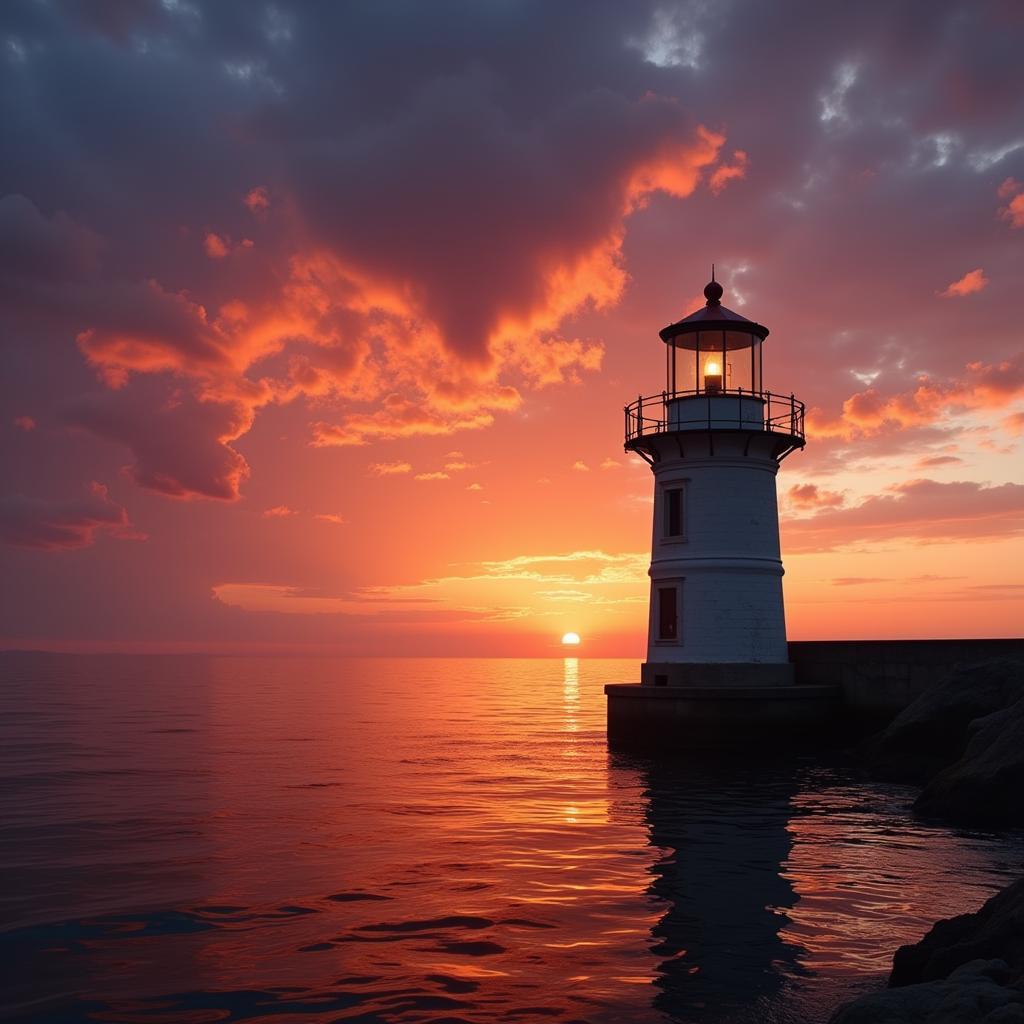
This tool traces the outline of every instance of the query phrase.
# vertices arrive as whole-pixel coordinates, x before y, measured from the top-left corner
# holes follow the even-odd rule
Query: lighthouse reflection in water
[[[692,764],[610,754],[605,739],[602,682],[634,676],[637,663],[570,658],[546,660],[381,660],[0,656],[7,685],[0,692],[0,866],[5,882],[5,931],[0,933],[3,1010],[21,1020],[74,1022],[259,1020],[414,1022],[560,1019],[591,1022],[780,1022],[824,1019],[830,1005],[884,979],[895,946],[921,936],[936,918],[976,907],[1021,862],[1022,841],[921,828],[905,814],[909,790],[858,785],[835,766],[812,761]]]

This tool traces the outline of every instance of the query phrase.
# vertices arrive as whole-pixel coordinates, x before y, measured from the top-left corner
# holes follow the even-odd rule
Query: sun
[[[581,643],[581,639],[578,633],[574,632],[567,632],[562,636],[561,643],[567,646],[577,646]]]

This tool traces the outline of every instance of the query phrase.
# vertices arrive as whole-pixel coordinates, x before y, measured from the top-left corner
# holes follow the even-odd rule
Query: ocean
[[[605,741],[603,683],[638,678],[635,661],[55,655],[0,654],[0,965],[4,1016],[29,1021],[191,1024],[225,1021],[457,1024],[461,1022],[814,1022],[843,1000],[884,983],[896,946],[919,938],[935,919],[974,909],[1022,870],[1024,833],[994,834],[921,824],[909,815],[912,788],[863,782],[841,755],[651,759],[610,752]]]

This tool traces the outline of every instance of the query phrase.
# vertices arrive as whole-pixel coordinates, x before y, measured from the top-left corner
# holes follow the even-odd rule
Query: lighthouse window
[[[665,490],[664,521],[664,537],[669,538],[677,538],[683,536],[683,491],[681,487]]]
[[[659,625],[658,634],[658,639],[674,641],[678,639],[678,623],[677,590],[675,586],[658,588],[658,621]]]

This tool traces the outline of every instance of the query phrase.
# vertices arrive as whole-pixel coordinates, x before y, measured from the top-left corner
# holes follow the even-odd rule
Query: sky
[[[379,2],[347,3],[8,0],[0,13],[0,646],[73,650],[540,656],[558,654],[564,631],[582,635],[581,655],[642,657],[645,644],[652,480],[644,462],[622,452],[623,404],[665,386],[661,327],[697,309],[713,261],[728,307],[771,328],[764,350],[765,386],[806,403],[808,446],[784,461],[778,480],[790,639],[1019,636],[1024,618],[1024,336],[1021,325],[1024,247],[1024,7],[1013,0],[828,3]]]

